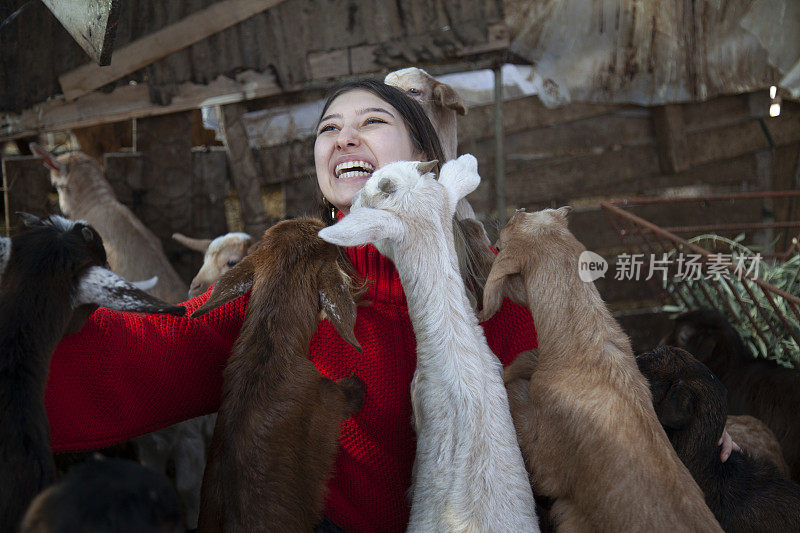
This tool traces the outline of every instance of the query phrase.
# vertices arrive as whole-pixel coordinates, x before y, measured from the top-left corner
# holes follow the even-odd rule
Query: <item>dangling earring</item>
[[[329,210],[331,220],[334,221],[336,220],[336,210],[335,206],[332,205],[323,195],[322,199],[324,207]]]

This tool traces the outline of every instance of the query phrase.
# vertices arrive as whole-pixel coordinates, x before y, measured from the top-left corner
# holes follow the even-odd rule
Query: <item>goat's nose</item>
[[[188,293],[189,299],[204,293],[210,285],[201,281],[196,281],[191,284],[190,289]]]

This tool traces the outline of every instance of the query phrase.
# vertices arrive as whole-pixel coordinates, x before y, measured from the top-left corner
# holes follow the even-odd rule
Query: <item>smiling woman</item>
[[[441,146],[434,129],[421,107],[398,89],[373,80],[363,80],[342,85],[329,96],[324,105],[318,125],[314,151],[317,180],[323,196],[330,204],[346,215],[353,197],[375,170],[390,162],[404,160],[431,160],[444,161]]]
[[[197,319],[187,318],[210,297],[208,292],[186,302],[187,317],[154,317],[101,309],[91,316],[83,330],[62,340],[53,356],[45,402],[52,429],[51,441],[55,451],[85,450],[114,443],[195,416],[216,411],[220,405],[222,372],[245,316],[249,296],[240,297]],[[409,516],[407,495],[415,453],[415,436],[411,423],[410,386],[416,363],[416,342],[402,285],[392,262],[370,245],[343,250],[353,269],[367,284],[367,305],[358,307],[355,334],[364,352],[360,353],[343,341],[328,320],[321,320],[307,355],[324,376],[338,380],[355,373],[364,384],[365,396],[361,410],[342,423],[337,455],[319,531],[405,531]],[[348,211],[353,197],[373,171],[394,160],[443,160],[438,137],[420,105],[400,90],[371,79],[341,85],[327,100],[318,125],[315,146],[315,163],[320,190],[329,203],[324,219],[329,224]],[[505,366],[521,352],[537,347],[531,312],[507,301],[492,319],[481,324],[490,348]],[[455,233],[463,256],[484,256],[491,253],[485,241]],[[465,267],[462,273],[474,290],[482,281]]]

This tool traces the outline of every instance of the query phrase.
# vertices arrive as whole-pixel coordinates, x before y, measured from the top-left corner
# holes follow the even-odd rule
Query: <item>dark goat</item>
[[[800,417],[797,412],[800,407],[800,371],[783,367],[772,361],[755,358],[723,315],[713,309],[701,309],[685,313],[676,318],[674,328],[664,343],[687,350],[708,367],[722,382],[728,390],[728,414],[736,415],[743,414],[754,416],[764,422],[772,431],[780,443],[793,480],[800,483]]]
[[[337,264],[339,250],[316,235],[325,225],[317,219],[300,218],[279,223],[266,231],[259,246],[217,282],[208,301],[191,316],[199,316],[252,289],[244,323],[224,373],[223,394],[203,482],[198,530],[202,532],[219,531],[311,531],[321,517],[327,480],[333,468],[341,422],[360,408],[364,396],[361,381],[354,375],[336,382],[323,376],[308,358],[310,342],[323,312],[346,341],[361,351],[353,332],[356,316],[350,281]]]
[[[20,533],[177,533],[183,531],[180,510],[175,490],[166,477],[133,461],[121,459],[91,459],[71,469],[63,479],[48,488],[33,500],[22,522]]]
[[[725,463],[720,460],[717,442],[725,425],[727,408],[725,387],[709,369],[685,350],[668,346],[637,356],[636,360],[640,370],[649,381],[656,413],[678,455],[687,467],[703,491],[707,503],[725,531],[800,532],[800,486],[780,475],[773,463],[734,451]]]
[[[54,468],[49,439],[49,427],[43,402],[43,397],[50,356],[72,320],[75,309],[87,309],[87,305],[98,305],[120,310],[159,313],[183,314],[185,308],[171,306],[143,292],[106,268],[106,257],[100,236],[94,229],[82,222],[75,222],[56,216],[42,219],[24,214],[25,227],[13,238],[1,238],[5,268],[0,283],[0,481],[0,531],[15,531],[19,520],[32,498],[54,480]]]

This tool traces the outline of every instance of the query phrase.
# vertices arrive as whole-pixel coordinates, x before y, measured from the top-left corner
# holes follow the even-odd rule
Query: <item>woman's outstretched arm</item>
[[[210,296],[210,291],[185,302],[187,316],[145,315],[99,309],[90,317],[81,331],[63,338],[53,355],[45,393],[45,404],[51,428],[51,444],[54,452],[78,451],[105,447],[186,419],[216,411],[221,397],[222,372],[243,321],[249,295],[237,299],[197,319],[188,316]]]

